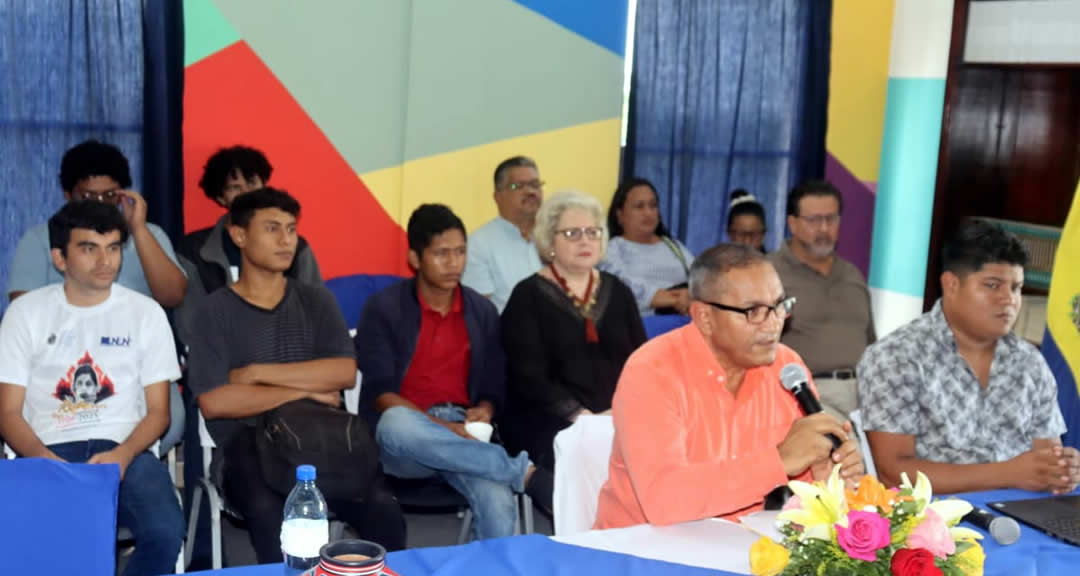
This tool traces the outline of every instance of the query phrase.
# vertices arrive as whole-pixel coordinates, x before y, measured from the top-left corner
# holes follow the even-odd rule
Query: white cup
[[[480,421],[466,422],[465,427],[466,432],[475,438],[483,442],[489,442],[493,432],[493,426],[489,423]]]

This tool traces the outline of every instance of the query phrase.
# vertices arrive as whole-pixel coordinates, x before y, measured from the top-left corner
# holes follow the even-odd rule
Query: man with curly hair
[[[180,260],[189,278],[183,306],[176,314],[177,332],[182,342],[187,343],[192,337],[191,315],[204,297],[221,287],[233,284],[238,279],[242,259],[240,251],[231,240],[227,232],[228,214],[223,214],[213,226],[195,231],[185,236],[179,247]],[[272,166],[261,150],[238,145],[219,150],[207,160],[199,185],[208,197],[227,211],[237,197],[266,186],[272,173]],[[309,283],[322,283],[319,267],[311,248],[304,238],[300,236],[295,258],[286,273],[287,277]]]

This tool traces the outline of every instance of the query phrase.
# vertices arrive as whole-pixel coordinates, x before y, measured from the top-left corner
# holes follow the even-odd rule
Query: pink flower
[[[857,510],[853,510],[848,513],[848,527],[844,527],[838,524],[835,526],[837,533],[837,543],[853,558],[873,562],[877,560],[877,551],[888,546],[891,541],[889,520],[876,513]]]
[[[796,494],[792,494],[790,498],[786,502],[782,508],[782,510],[790,510],[794,509],[796,510],[801,508],[801,501],[800,497]]]
[[[925,512],[925,517],[914,529],[907,540],[907,548],[923,548],[932,553],[935,557],[943,559],[956,552],[956,545],[944,520],[932,508],[926,507]]]

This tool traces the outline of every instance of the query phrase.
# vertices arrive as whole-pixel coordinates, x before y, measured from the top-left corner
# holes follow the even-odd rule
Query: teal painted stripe
[[[874,287],[919,297],[923,295],[925,283],[945,88],[945,78],[889,78],[882,151],[875,208],[869,284]]]
[[[184,28],[184,62],[185,68],[233,44],[241,39],[235,29],[210,0],[185,0],[183,4]]]

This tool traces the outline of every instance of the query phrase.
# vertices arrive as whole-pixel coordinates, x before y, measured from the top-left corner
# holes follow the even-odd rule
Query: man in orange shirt
[[[645,523],[664,525],[715,517],[733,518],[761,509],[766,494],[791,479],[826,479],[835,463],[842,463],[841,476],[850,482],[865,473],[856,443],[849,438],[850,426],[822,413],[804,417],[795,398],[780,385],[779,372],[788,363],[804,364],[795,352],[779,343],[780,333],[795,301],[786,297],[775,269],[759,252],[741,245],[727,244],[711,248],[694,260],[690,275],[691,324],[646,343],[632,355],[624,367],[613,401],[615,435],[607,480],[599,497],[596,528],[605,529]],[[842,440],[842,445],[834,451],[828,433]]]

